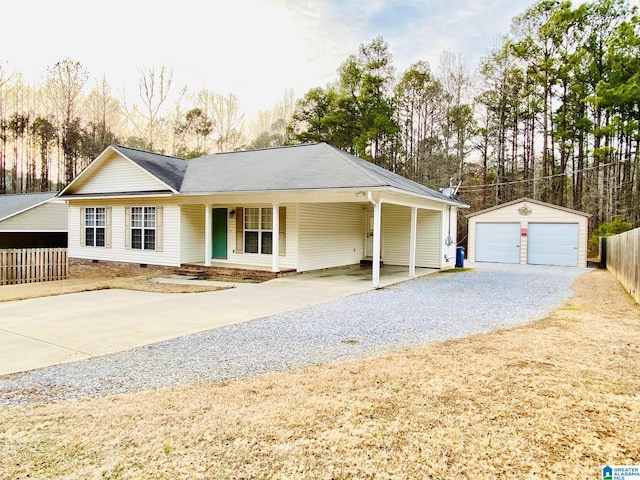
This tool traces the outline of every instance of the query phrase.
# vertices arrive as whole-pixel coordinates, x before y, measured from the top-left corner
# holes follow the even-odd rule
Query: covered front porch
[[[300,278],[304,280],[312,280],[320,282],[353,282],[354,285],[358,284],[368,290],[372,287],[371,282],[373,270],[372,266],[352,265],[353,266],[339,267],[319,271],[305,272],[300,274],[295,278]],[[432,268],[416,267],[413,277],[408,276],[406,266],[381,265],[379,272],[379,279],[377,288],[382,288],[441,271],[438,269]]]
[[[201,198],[199,206],[194,203],[182,204],[182,251],[181,264],[197,264],[214,274],[232,272],[237,278],[246,273],[248,279],[262,280],[297,273],[320,271],[331,268],[357,266],[358,275],[367,275],[374,289],[386,285],[382,277],[385,273],[402,273],[405,279],[418,276],[422,269],[440,270],[453,267],[455,256],[455,237],[456,209],[438,202],[383,192],[343,191],[329,194],[319,192],[244,196],[230,196],[226,198]],[[366,258],[370,268],[357,265]]]
[[[245,282],[258,283],[275,279],[289,278],[296,281],[311,282],[317,282],[324,285],[328,288],[331,283],[359,285],[358,289],[365,291],[371,288],[371,281],[373,270],[372,266],[358,264],[297,273],[294,269],[283,269],[279,272],[272,272],[269,267],[254,265],[252,266],[214,262],[209,267],[202,264],[184,264],[178,271],[185,275],[195,277],[201,272],[203,281],[216,280],[231,282]],[[381,288],[440,271],[434,268],[416,267],[414,277],[408,277],[406,266],[382,265],[380,269],[379,288]]]

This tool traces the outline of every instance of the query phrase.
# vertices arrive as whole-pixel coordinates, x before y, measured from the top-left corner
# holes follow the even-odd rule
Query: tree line
[[[193,93],[185,87],[177,89],[173,83],[173,71],[163,66],[140,69],[137,94],[132,101],[123,94],[117,99],[105,77],[89,86],[89,72],[79,62],[66,58],[47,68],[42,84],[31,85],[25,82],[20,73],[10,72],[0,64],[0,194],[58,190],[66,185],[90,162],[109,145],[113,143],[185,158],[192,158],[212,153],[283,144],[287,123],[291,116],[294,103],[292,90],[285,91],[282,99],[269,111],[260,111],[254,121],[247,125],[236,94],[222,95],[206,89]]]
[[[393,74],[392,57],[388,46],[380,36],[342,63],[336,81],[324,88],[313,88],[298,102],[289,131],[294,141],[325,141],[433,188],[461,185],[462,200],[476,210],[525,196],[591,213],[595,225],[621,217],[636,226],[640,224],[640,16],[622,0],[597,0],[574,8],[569,1],[541,0],[513,19],[511,32],[481,61],[477,71],[472,75],[460,56],[446,51],[435,73],[425,61],[418,61],[396,78]]]
[[[169,106],[169,91],[175,91],[170,70],[152,68],[140,71],[138,98],[132,105],[125,98],[115,99],[105,78],[84,95],[88,74],[80,63],[66,59],[49,68],[43,85],[27,86],[18,74],[12,75],[0,68],[0,193],[60,189],[111,142],[187,158],[215,152],[323,141],[435,189],[460,184],[461,200],[476,210],[525,196],[592,213],[594,226],[621,217],[636,227],[640,222],[640,16],[623,0],[597,0],[574,7],[569,1],[541,0],[513,19],[510,34],[503,37],[473,72],[456,52],[444,51],[436,68],[420,59],[398,75],[389,46],[382,36],[362,45],[337,68],[337,79],[325,86],[312,88],[297,100],[289,90],[272,110],[260,112],[253,124],[247,126],[234,94],[223,96],[205,89],[192,95],[183,87]]]

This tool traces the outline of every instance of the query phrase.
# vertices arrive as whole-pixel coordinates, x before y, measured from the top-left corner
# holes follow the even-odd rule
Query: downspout
[[[377,289],[380,288],[380,241],[381,205],[373,199],[371,191],[367,191],[368,202],[374,206],[374,221],[373,244],[372,274],[372,282],[373,288]]]
[[[451,236],[451,205],[449,205],[448,208],[448,235],[446,241],[446,245],[449,246],[453,243],[453,240]]]
[[[450,247],[452,245],[453,241],[452,237],[451,236],[451,205],[449,205],[448,208],[448,230],[447,237],[444,242],[446,247]],[[447,256],[447,254],[445,251],[444,258],[446,263],[450,263],[449,262],[451,258]]]

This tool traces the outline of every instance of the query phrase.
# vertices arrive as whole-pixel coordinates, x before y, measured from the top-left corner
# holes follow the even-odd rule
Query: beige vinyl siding
[[[476,245],[476,227],[478,223],[519,223],[521,228],[528,228],[529,223],[578,223],[578,267],[586,267],[586,253],[588,233],[588,217],[561,209],[540,205],[536,203],[523,201],[492,210],[469,218],[468,230],[469,234],[467,258],[471,261],[475,261]],[[520,264],[527,264],[528,242],[528,236],[520,237]],[[528,215],[523,215],[518,211],[525,202],[532,212]]]
[[[279,207],[284,207],[286,216],[284,223],[286,228],[285,239],[284,255],[280,255],[278,259],[279,268],[296,269],[297,247],[296,238],[298,205],[282,204]],[[236,251],[236,230],[238,223],[242,221],[240,216],[237,212],[235,217],[229,220],[228,229],[228,247],[229,251],[227,263],[251,266],[252,265],[268,267],[272,265],[272,255],[250,254]],[[239,211],[237,207],[272,207],[272,204],[255,204],[249,205],[238,204],[226,206],[231,210]],[[225,260],[215,259],[215,263],[225,263]]]
[[[365,213],[362,206],[346,204],[324,204],[310,205],[300,205],[298,235],[298,271],[302,271],[356,264],[363,258]]]
[[[97,247],[83,247],[80,243],[80,208],[84,206],[105,206],[96,202],[88,204],[73,203],[69,210],[69,232],[68,241],[69,257],[78,258],[157,265],[180,266],[180,234],[181,230],[180,217],[180,207],[175,204],[163,204],[147,200],[135,201],[111,203],[112,211],[111,248]],[[162,206],[162,251],[151,250],[125,249],[125,209],[132,206]]]
[[[382,257],[384,264],[405,266],[409,265],[411,223],[411,208],[395,205],[383,204],[382,211],[382,236],[383,250]],[[418,209],[416,235],[416,267],[447,268],[450,267],[441,255],[441,245],[448,234],[448,219],[439,211]],[[455,208],[452,208],[452,230],[451,235],[455,240]],[[455,266],[455,245],[449,250],[453,251],[454,258],[451,267]]]
[[[387,204],[382,204],[382,245],[381,256],[385,265],[400,265],[405,266],[409,265],[410,242],[411,222],[411,208]]]
[[[29,232],[62,232],[67,231],[68,222],[67,219],[67,207],[66,203],[48,202],[8,218],[0,222],[0,231]]]
[[[132,162],[118,155],[115,155],[103,163],[98,170],[85,181],[73,187],[73,194],[102,193],[132,192],[166,190],[169,188],[143,169]]]
[[[181,263],[198,262],[204,262],[205,258],[205,209],[203,205],[183,205],[181,208]]]
[[[418,210],[417,218],[416,263],[416,267],[437,268],[442,268],[443,264],[441,251],[442,239],[442,212],[430,210]]]

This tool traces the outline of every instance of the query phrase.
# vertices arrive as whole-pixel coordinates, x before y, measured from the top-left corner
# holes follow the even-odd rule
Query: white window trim
[[[155,207],[156,214],[155,225],[156,234],[155,237],[155,250],[148,249],[145,250],[147,251],[163,252],[163,224],[164,222],[163,205],[134,205],[134,206],[125,206],[125,250],[132,250],[132,233],[131,222],[132,208],[139,207]],[[143,249],[136,249],[136,251],[146,251]]]
[[[262,236],[263,232],[269,232],[273,237],[273,208],[266,206],[264,207],[244,207],[243,212],[242,224],[243,228],[243,241],[244,245],[243,250],[243,254],[254,255],[272,255],[272,252],[268,253],[262,253]],[[246,229],[246,217],[248,209],[258,209],[258,229]],[[246,232],[258,232],[258,237],[257,241],[258,247],[258,252],[247,252]],[[262,228],[262,220],[263,210],[271,210],[272,220],[271,229],[266,229]],[[273,239],[272,241],[272,250],[273,248]]]
[[[80,207],[80,243],[82,247],[101,248],[111,248],[111,206],[91,206],[89,207]],[[97,233],[100,228],[104,229],[104,245],[96,245]],[[97,212],[100,208],[104,210],[104,225],[97,225]],[[94,214],[93,219],[93,225],[87,225],[87,210],[92,209]],[[87,229],[93,229],[93,243],[88,245],[87,241]]]
[[[155,251],[156,241],[156,220],[157,214],[155,206],[143,206],[132,206],[130,210],[130,226],[131,224],[129,235],[130,235],[131,249],[136,250],[142,250]],[[154,231],[153,249],[146,246],[146,237],[145,233],[148,231]],[[134,226],[133,217],[135,209],[140,209],[141,213],[140,226]],[[147,227],[146,224],[147,212],[153,208],[153,227]],[[134,231],[140,230],[140,247],[135,247],[133,239]]]

